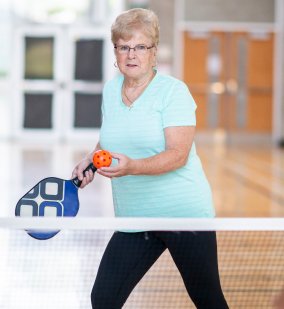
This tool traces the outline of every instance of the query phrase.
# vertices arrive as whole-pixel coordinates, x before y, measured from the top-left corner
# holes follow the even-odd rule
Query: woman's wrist
[[[84,159],[89,163],[90,163],[94,160],[93,159],[94,152],[87,154],[85,158]]]
[[[101,148],[100,147],[99,143],[98,143],[95,149],[91,152],[86,155],[85,160],[89,162],[90,163],[94,162],[93,161],[93,157],[96,151],[97,151]]]
[[[140,169],[141,164],[140,160],[134,159],[132,159],[130,165],[130,174],[133,175],[140,175],[141,173],[141,167]]]

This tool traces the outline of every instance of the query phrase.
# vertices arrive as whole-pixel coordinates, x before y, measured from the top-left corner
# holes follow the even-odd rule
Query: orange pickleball
[[[93,158],[93,164],[97,169],[102,167],[106,167],[110,166],[112,162],[112,158],[110,153],[108,151],[104,150],[99,150],[95,152]]]

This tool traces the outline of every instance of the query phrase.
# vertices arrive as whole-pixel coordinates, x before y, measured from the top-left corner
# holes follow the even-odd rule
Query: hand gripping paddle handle
[[[92,172],[95,173],[97,169],[93,164],[94,163],[90,163],[87,167],[88,168],[84,169],[83,174],[85,177],[85,172],[89,171],[90,170],[94,171]],[[74,177],[76,178],[72,179],[73,184],[77,187],[79,188],[81,186],[82,182],[82,181],[77,178],[79,177]]]

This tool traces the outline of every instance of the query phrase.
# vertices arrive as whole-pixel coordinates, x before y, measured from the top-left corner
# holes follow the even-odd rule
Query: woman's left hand
[[[116,153],[111,152],[110,155],[111,153],[112,158],[117,160],[118,164],[114,166],[107,167],[103,167],[97,170],[97,173],[104,176],[109,178],[118,177],[129,175],[133,174],[134,160],[122,154]]]

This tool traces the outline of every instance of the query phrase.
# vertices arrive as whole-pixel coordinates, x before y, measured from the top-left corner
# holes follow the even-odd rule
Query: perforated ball
[[[112,158],[110,153],[108,151],[104,150],[99,150],[95,152],[93,158],[93,165],[97,168],[106,167],[110,166],[112,162]]]

